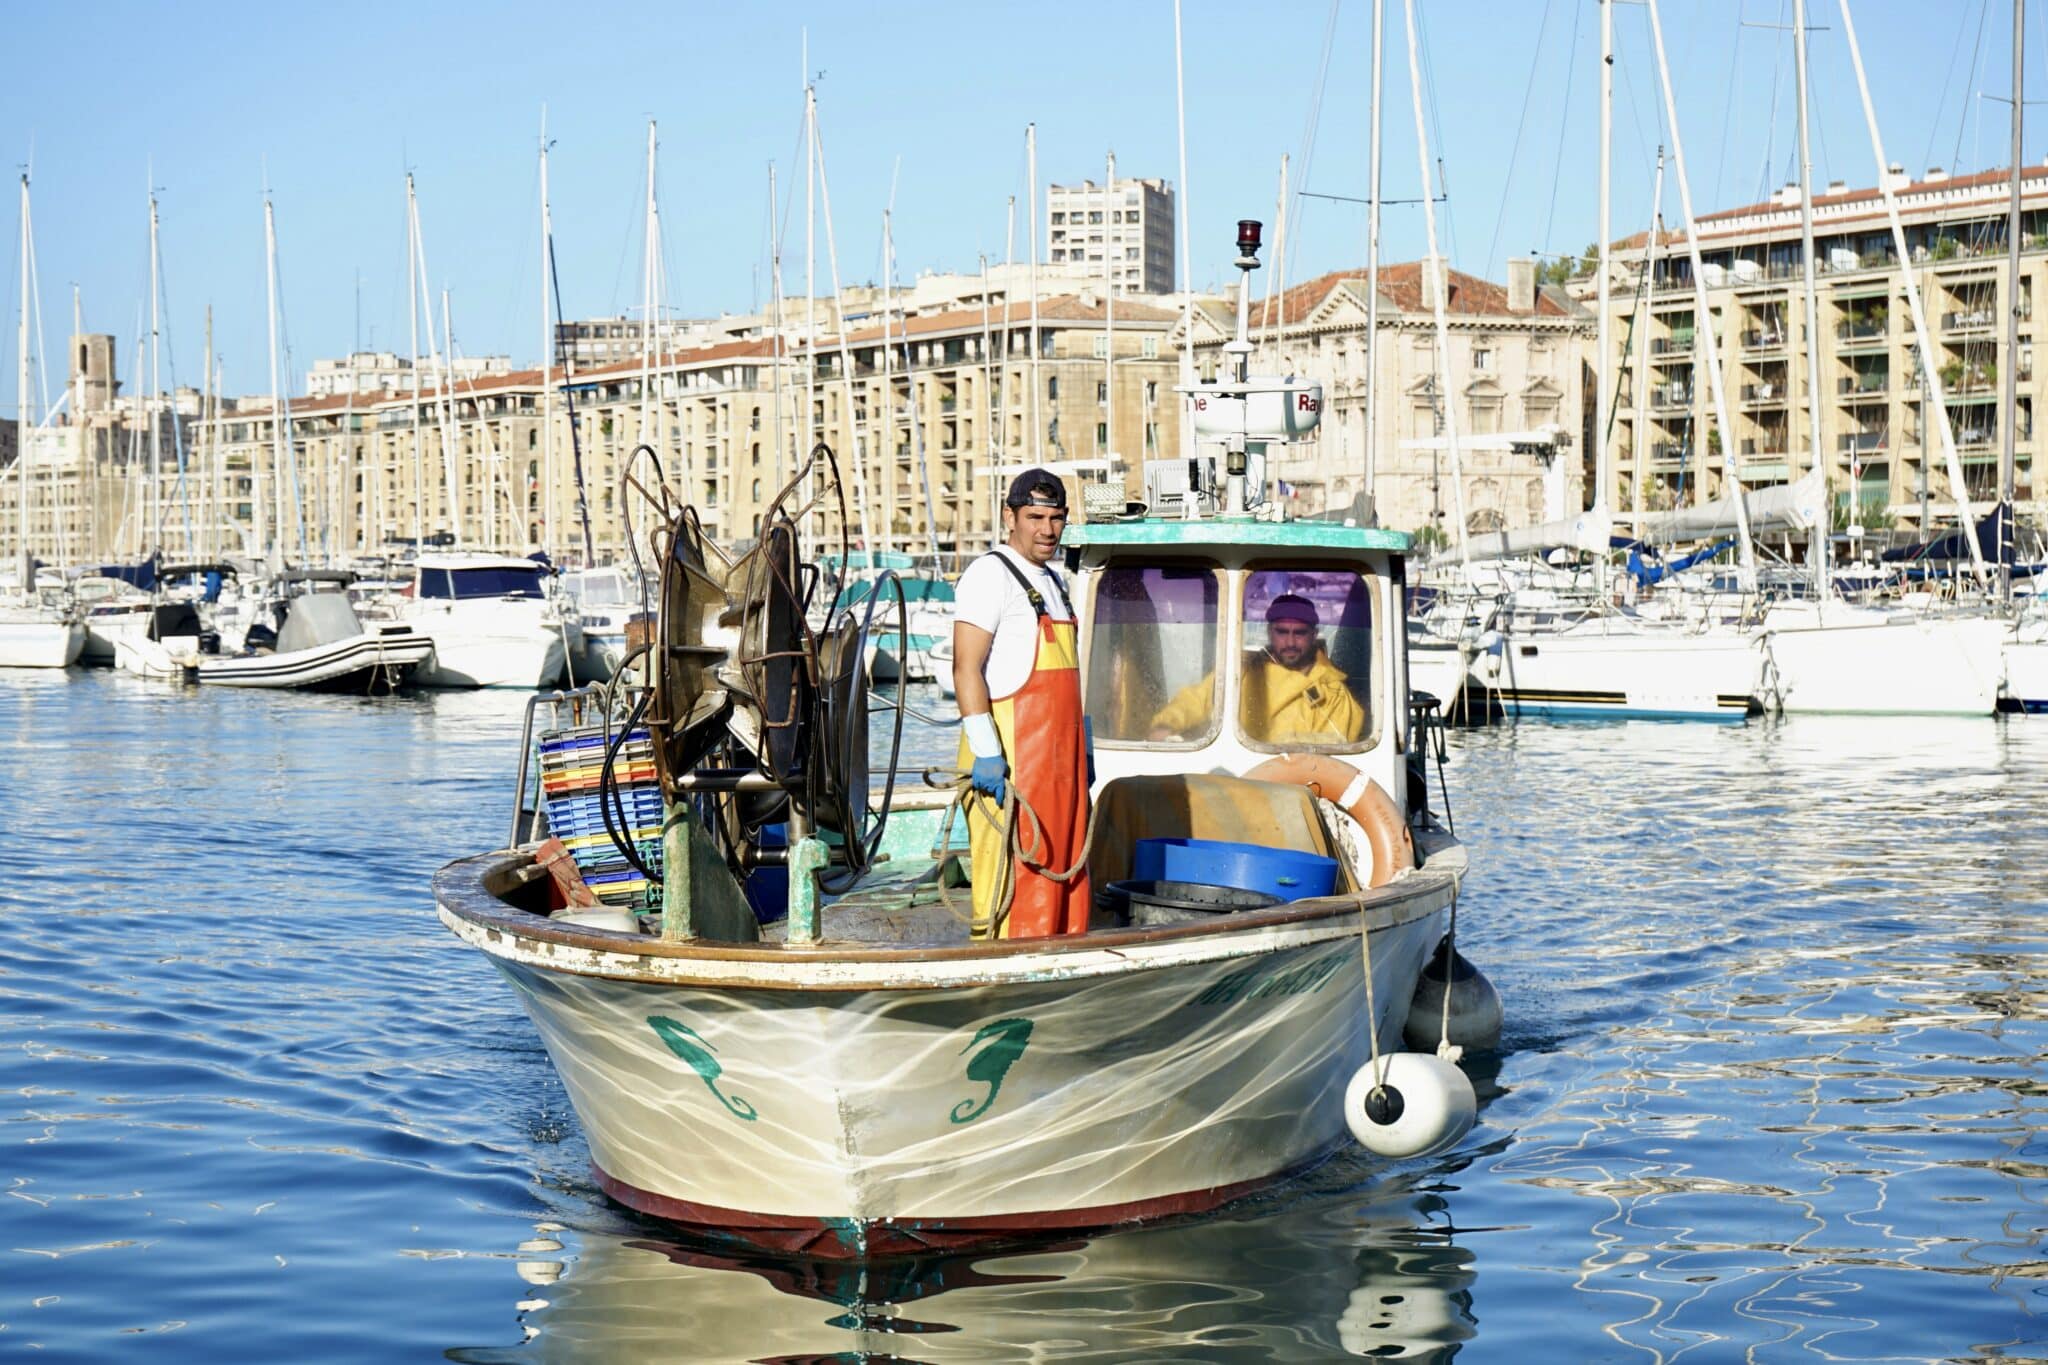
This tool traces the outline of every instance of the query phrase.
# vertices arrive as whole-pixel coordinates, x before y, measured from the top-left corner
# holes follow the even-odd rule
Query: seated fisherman
[[[1349,689],[1347,675],[1331,661],[1321,641],[1315,604],[1297,594],[1284,594],[1273,599],[1266,612],[1268,643],[1262,655],[1245,666],[1240,717],[1243,732],[1255,741],[1270,744],[1296,743],[1351,744],[1363,737],[1366,720],[1364,710]],[[1156,741],[1190,737],[1206,729],[1214,683],[1213,674],[1179,691],[1153,719],[1150,737]]]

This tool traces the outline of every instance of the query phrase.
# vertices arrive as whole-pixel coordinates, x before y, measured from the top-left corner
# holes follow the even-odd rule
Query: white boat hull
[[[1910,619],[1765,630],[1766,693],[1786,713],[1833,714],[1990,715],[1995,711],[2005,664],[2002,647],[2008,628],[2004,623],[1986,618]]]
[[[1762,657],[1753,637],[1734,633],[1661,631],[1603,633],[1592,631],[1508,635],[1473,659],[1471,678],[1510,716],[1607,717],[1738,721],[1750,712],[1761,674]]]
[[[555,683],[564,674],[564,649],[559,633],[484,636],[433,631],[434,659],[418,678],[421,685],[440,688],[509,688],[534,689]]]
[[[72,622],[37,620],[15,621],[0,620],[0,668],[65,668],[78,661],[85,643],[86,631],[82,625]]]
[[[161,640],[152,640],[143,635],[123,632],[115,637],[114,666],[121,671],[157,680],[185,680],[194,674],[202,658],[199,639],[194,636],[171,636]]]
[[[1357,912],[1196,934],[1124,936],[1099,948],[1082,938],[1055,951],[831,961],[829,952],[667,953],[641,936],[583,931],[592,954],[463,913],[447,882],[459,864],[443,873],[441,918],[459,935],[493,957],[532,1018],[582,1121],[600,1182],[618,1200],[645,1212],[806,1254],[853,1257],[1206,1209],[1307,1166],[1347,1139],[1341,1092],[1370,1051]],[[1436,872],[1382,889],[1369,909],[1380,1044],[1397,1050],[1417,974],[1443,934],[1456,873]]]
[[[208,685],[252,688],[359,691],[385,691],[405,686],[434,655],[434,642],[408,627],[377,623],[361,634],[331,643],[293,651],[211,659],[198,664],[197,680]]]
[[[1470,650],[1453,642],[1423,642],[1411,639],[1408,648],[1408,674],[1410,694],[1426,692],[1437,698],[1444,713],[1449,714],[1467,682],[1471,656]]]
[[[2034,713],[2048,712],[2048,632],[2037,632],[2032,639],[2024,635],[2007,639],[2004,644],[2004,703],[2006,709]]]

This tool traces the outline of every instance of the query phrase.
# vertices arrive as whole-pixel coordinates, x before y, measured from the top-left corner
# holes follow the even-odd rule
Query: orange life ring
[[[1349,764],[1332,757],[1309,754],[1284,754],[1266,760],[1244,774],[1247,779],[1304,786],[1319,798],[1330,800],[1362,826],[1373,856],[1369,887],[1379,887],[1391,881],[1398,870],[1415,866],[1413,839],[1399,810],[1385,789]]]

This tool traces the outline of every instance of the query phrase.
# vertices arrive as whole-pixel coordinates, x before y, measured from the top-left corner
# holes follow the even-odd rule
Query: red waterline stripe
[[[918,1218],[857,1224],[855,1220],[748,1212],[695,1202],[647,1191],[613,1177],[592,1162],[591,1171],[609,1197],[641,1213],[737,1239],[766,1249],[827,1259],[857,1259],[955,1250],[1038,1234],[1102,1229],[1128,1223],[1208,1212],[1252,1192],[1293,1178],[1325,1160],[1327,1152],[1270,1176],[1131,1202],[1082,1208],[951,1218]]]

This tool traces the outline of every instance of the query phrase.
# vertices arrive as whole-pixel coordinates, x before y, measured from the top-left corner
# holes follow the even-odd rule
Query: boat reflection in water
[[[571,1238],[558,1260],[523,1252],[520,1318],[530,1338],[523,1350],[449,1352],[450,1359],[474,1361],[870,1360],[971,1361],[1020,1357],[1062,1360],[1210,1359],[1289,1360],[1441,1358],[1475,1335],[1473,1253],[1453,1240],[1447,1203],[1427,1173],[1375,1179],[1367,1188],[1295,1199],[1279,1212],[1164,1224],[1001,1254],[912,1258],[864,1263],[786,1259],[658,1232],[572,1233],[544,1223],[531,1247]],[[1365,1164],[1346,1161],[1331,1175],[1367,1179]]]

